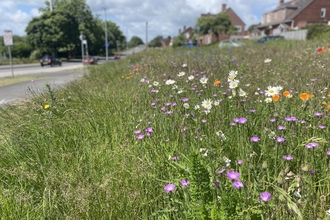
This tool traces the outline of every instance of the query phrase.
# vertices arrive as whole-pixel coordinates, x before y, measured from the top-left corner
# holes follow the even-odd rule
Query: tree
[[[129,42],[128,45],[130,47],[135,47],[139,45],[144,44],[141,38],[137,37],[138,36],[133,36]]]
[[[223,13],[219,13],[218,15],[212,16],[199,17],[195,28],[196,30],[199,25],[200,29],[199,34],[202,35],[206,34],[211,33],[215,34],[217,38],[218,38],[220,34],[226,34],[230,35],[236,33],[238,29],[234,26],[233,26],[229,16]],[[197,34],[197,29],[196,32]]]
[[[150,41],[149,46],[150,47],[162,47],[162,45],[161,40],[162,42],[163,38],[162,36],[157,36],[152,40]]]
[[[13,35],[13,46],[11,46],[11,51],[12,57],[26,58],[29,57],[33,49],[31,45],[27,43],[26,38],[27,37],[23,36]],[[5,52],[8,56],[8,50],[7,46],[2,46],[0,52],[0,56],[2,56]],[[0,44],[4,43],[3,42],[3,38],[1,35],[0,40]]]
[[[181,35],[178,36],[174,38],[173,45],[173,47],[177,47],[181,46],[185,44],[187,40],[185,36],[181,34]]]

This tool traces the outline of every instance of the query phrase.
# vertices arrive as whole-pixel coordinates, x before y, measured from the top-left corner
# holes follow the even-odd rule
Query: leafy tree
[[[135,47],[139,45],[144,44],[141,38],[137,37],[138,36],[133,36],[129,42],[128,45],[130,47]]]
[[[152,40],[150,41],[149,46],[150,47],[162,47],[162,43],[161,42],[163,38],[162,36],[157,36]]]
[[[238,29],[234,26],[233,26],[229,16],[223,13],[219,13],[218,15],[212,16],[199,17],[195,29],[199,26],[200,28],[199,34],[202,35],[206,34],[211,33],[215,34],[217,38],[218,38],[220,34],[226,34],[230,35],[236,33]],[[197,29],[196,32],[197,34]]]
[[[187,40],[185,36],[184,35],[180,35],[176,37],[175,36],[173,43],[173,47],[177,47],[181,46],[185,44]]]
[[[23,36],[13,35],[13,41],[14,43],[12,47],[11,45],[11,49],[12,57],[26,58],[29,57],[33,49],[31,45],[27,43],[26,38],[27,37]],[[1,35],[0,40],[0,45],[3,45],[0,50],[0,56],[2,56],[5,52],[7,56],[8,54],[8,50],[7,46],[4,46],[3,43],[3,38]]]

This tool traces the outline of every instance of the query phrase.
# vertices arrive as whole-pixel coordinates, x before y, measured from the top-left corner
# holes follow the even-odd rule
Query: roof
[[[293,2],[290,2],[292,1],[286,2],[280,5],[275,9],[271,11],[269,11],[262,14],[268,14],[266,13],[274,12],[285,9],[294,9],[294,11],[290,14],[285,17],[285,19],[274,22],[262,24],[257,27],[263,27],[281,23],[290,22],[296,17],[306,8],[315,0],[297,0]]]

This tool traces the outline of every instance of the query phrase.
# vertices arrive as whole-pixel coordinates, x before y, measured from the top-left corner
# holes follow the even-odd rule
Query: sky
[[[184,26],[189,27],[194,27],[197,22],[197,18],[203,13],[217,13],[221,12],[222,4],[226,4],[228,8],[232,8],[244,22],[247,29],[250,25],[259,23],[261,20],[262,13],[266,12],[275,8],[279,4],[279,0],[86,0],[87,5],[89,6],[93,14],[100,17],[101,19],[105,19],[105,12],[104,7],[106,8],[107,18],[118,25],[123,33],[129,40],[134,36],[139,36],[145,43],[147,35],[148,37],[148,42],[159,35],[165,38],[169,36],[174,37],[178,35],[179,29],[183,29]],[[0,33],[2,36],[5,30],[11,30],[13,34],[22,36],[26,35],[25,30],[26,26],[32,18],[40,15],[38,8],[45,7],[45,0],[0,0]],[[146,33],[147,21],[148,23],[148,35]]]

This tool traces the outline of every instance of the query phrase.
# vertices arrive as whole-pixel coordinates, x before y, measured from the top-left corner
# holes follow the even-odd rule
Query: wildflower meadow
[[[91,67],[87,75],[59,90],[47,84],[42,95],[35,94],[33,81],[28,91],[30,101],[0,109],[0,216],[4,219],[210,219],[257,219],[330,219],[330,111],[330,51],[317,49],[327,47],[327,43],[283,41],[260,45],[249,43],[243,48],[223,49],[212,46],[189,49],[185,48],[154,49],[130,56],[117,62]]]

